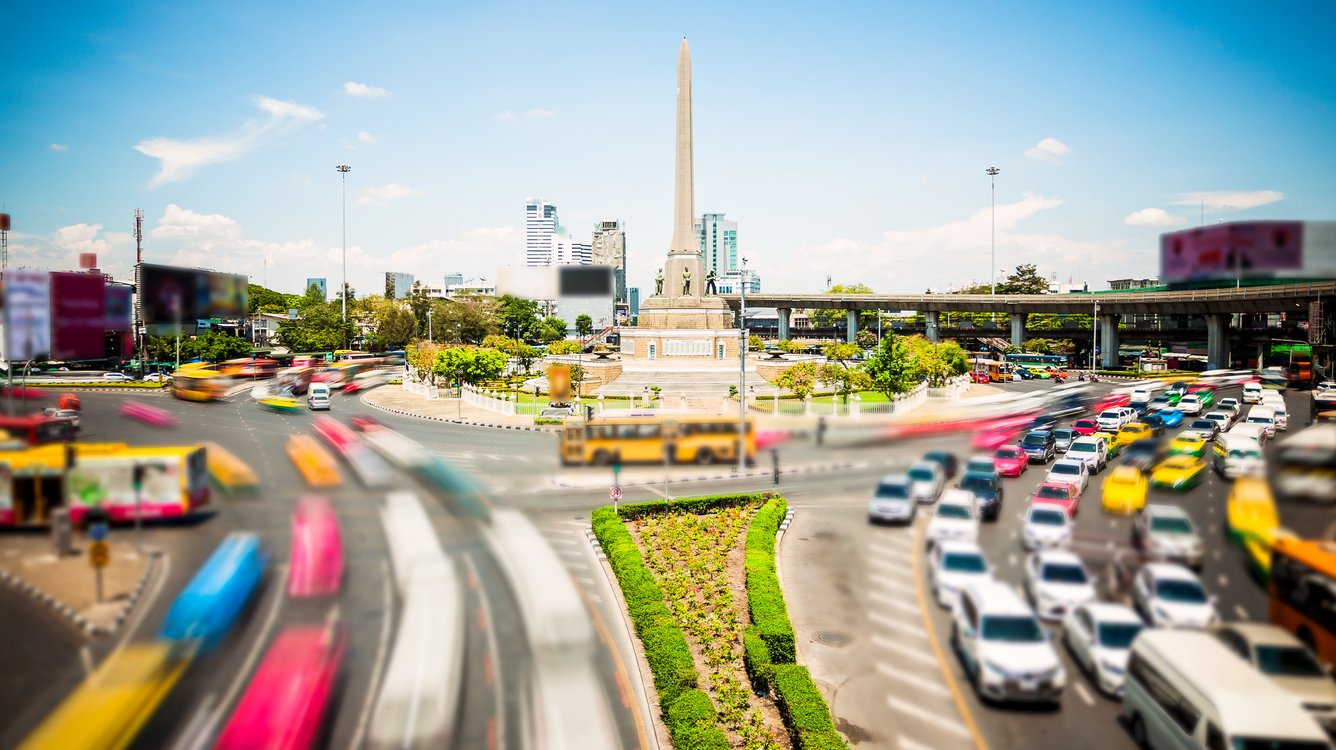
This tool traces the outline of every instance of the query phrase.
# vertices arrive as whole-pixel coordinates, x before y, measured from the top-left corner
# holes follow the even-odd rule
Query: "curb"
[[[561,428],[553,427],[548,427],[487,423],[461,419],[454,419],[424,415],[384,406],[367,401],[365,395],[360,399],[363,404],[387,412],[420,419],[467,426],[523,431],[531,431],[551,433],[559,433]]]
[[[673,478],[667,480],[668,484],[702,481],[767,477],[773,477],[773,470],[762,470],[758,469],[736,474],[730,473]],[[813,473],[822,473],[864,467],[865,463],[846,461],[826,464],[817,464],[780,470],[781,475]],[[619,481],[621,487],[664,485],[664,479],[651,479],[640,481]],[[596,487],[585,487],[581,485],[564,483],[554,477],[553,486],[572,489],[593,489]]]
[[[17,575],[0,569],[0,579],[35,600],[45,605],[55,613],[67,619],[86,635],[111,635],[123,624],[146,587],[159,558],[164,552],[159,549],[147,550],[149,559],[142,574],[114,619],[114,623],[110,628],[92,623],[67,605]]]

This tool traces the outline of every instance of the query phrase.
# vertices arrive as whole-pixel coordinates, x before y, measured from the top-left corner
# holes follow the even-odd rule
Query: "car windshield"
[[[933,472],[925,467],[917,467],[909,469],[908,476],[910,480],[918,482],[930,482],[934,480],[934,476]]]
[[[1305,648],[1297,646],[1260,645],[1255,648],[1258,669],[1264,674],[1282,677],[1322,677],[1326,675],[1309,652]]]
[[[991,459],[980,458],[976,458],[969,461],[966,468],[967,472],[984,472],[989,473],[993,471],[993,465]]]
[[[1207,602],[1206,594],[1200,584],[1194,581],[1175,579],[1159,581],[1154,588],[1157,597],[1169,602],[1198,604]]]
[[[1142,625],[1138,623],[1105,623],[1098,626],[1098,641],[1100,646],[1113,649],[1128,649],[1136,637],[1142,629]]]
[[[1069,448],[1069,452],[1093,452],[1095,449],[1094,443],[1080,442],[1074,442]]]
[[[1077,475],[1081,474],[1080,465],[1072,463],[1057,463],[1052,466],[1049,472],[1056,474]]]
[[[1099,416],[1100,419],[1117,420],[1120,416],[1118,412],[1110,410],[1102,413]]]
[[[975,553],[949,553],[944,556],[943,563],[943,568],[948,571],[970,573],[982,573],[987,572],[987,564],[983,556]]]
[[[1191,429],[1201,429],[1210,430],[1214,429],[1215,425],[1214,421],[1210,419],[1199,419],[1192,422],[1190,426]]]
[[[992,492],[995,488],[992,478],[988,475],[973,473],[975,474],[967,474],[961,483],[960,488],[974,492]]]
[[[1029,522],[1040,525],[1051,525],[1058,526],[1065,525],[1066,519],[1066,514],[1060,510],[1036,509],[1029,514]]]
[[[1192,525],[1188,519],[1180,517],[1155,517],[1151,519],[1150,526],[1151,531],[1159,533],[1174,534],[1191,534],[1193,531]]]
[[[1079,565],[1064,563],[1053,563],[1044,565],[1041,574],[1042,580],[1051,582],[1075,584],[1085,584],[1088,579],[1084,569]]]
[[[888,499],[907,499],[909,496],[909,489],[906,484],[894,482],[881,483],[876,490],[876,497]]]
[[[1238,459],[1251,458],[1261,458],[1260,452],[1255,449],[1231,449],[1228,454],[1228,458]]]
[[[1047,441],[1047,435],[1032,433],[1025,436],[1023,440],[1023,445],[1034,447],[1041,447],[1045,445]]]
[[[1247,421],[1251,423],[1269,424],[1273,422],[1272,418],[1263,416],[1257,417],[1250,416]]]
[[[981,632],[981,636],[984,640],[1020,643],[1036,643],[1044,641],[1046,637],[1041,627],[1035,618],[1027,616],[991,616],[983,618]]]
[[[1019,458],[1019,453],[1016,449],[1004,448],[998,450],[995,454],[997,458],[1010,459]]]
[[[1056,440],[1070,440],[1074,438],[1075,434],[1074,430],[1066,428],[1062,428],[1053,431],[1053,435]]]
[[[1069,488],[1065,485],[1058,486],[1046,485],[1041,485],[1035,496],[1041,498],[1067,500],[1069,499]]]
[[[954,519],[970,519],[972,514],[967,506],[948,503],[946,504],[941,504],[936,508],[935,515],[939,517]]]

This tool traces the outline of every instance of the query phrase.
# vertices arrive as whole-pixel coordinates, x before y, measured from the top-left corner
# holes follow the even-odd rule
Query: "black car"
[[[1134,466],[1143,471],[1147,471],[1153,467],[1164,454],[1164,444],[1162,440],[1154,438],[1144,438],[1131,443],[1122,450],[1123,463]]]
[[[1028,429],[1030,431],[1043,431],[1050,430],[1057,424],[1057,417],[1050,413],[1045,413],[1035,417]]]
[[[1166,427],[1162,419],[1158,413],[1143,416],[1140,421],[1150,427],[1153,437],[1162,437],[1165,433]]]
[[[942,468],[944,477],[948,480],[954,477],[958,470],[958,463],[956,457],[951,453],[944,451],[933,451],[924,454],[923,460],[939,464]]]
[[[1208,441],[1214,440],[1220,429],[1220,424],[1214,420],[1202,418],[1191,421],[1187,426],[1188,431],[1198,432],[1206,436]]]
[[[1020,444],[1030,463],[1038,462],[1046,464],[1056,456],[1056,445],[1052,432],[1048,430],[1032,430],[1025,435]]]
[[[974,472],[966,472],[959,485],[960,489],[971,492],[974,496],[979,508],[982,520],[989,521],[996,521],[999,515],[1003,500],[1003,491],[1000,479],[994,473]]]
[[[1023,380],[1030,380],[1035,379],[1036,376],[1027,369],[1022,367],[1018,367],[1013,371]]]

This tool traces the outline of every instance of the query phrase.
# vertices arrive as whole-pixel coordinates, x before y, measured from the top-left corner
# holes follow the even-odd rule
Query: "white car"
[[[1244,422],[1248,424],[1256,424],[1262,426],[1268,438],[1273,438],[1276,432],[1275,415],[1274,409],[1268,406],[1261,404],[1252,406]]]
[[[917,512],[917,505],[911,495],[910,480],[906,474],[885,475],[880,481],[869,504],[868,515],[870,523],[885,522],[913,523]]]
[[[937,500],[945,485],[945,477],[941,465],[935,462],[925,461],[920,461],[913,464],[908,471],[907,475],[911,489],[911,495],[916,502],[925,503],[932,503]]]
[[[44,415],[68,420],[75,429],[80,429],[80,421],[79,412],[75,410],[50,407],[43,410]]]
[[[1064,546],[1071,541],[1072,526],[1066,510],[1059,506],[1052,504],[1037,503],[1030,506],[1026,512],[1021,535],[1021,542],[1024,549],[1031,550]]]
[[[1082,460],[1065,458],[1055,462],[1050,468],[1044,481],[1048,483],[1060,483],[1075,486],[1077,495],[1081,496],[1087,488],[1089,477],[1086,462]]]
[[[1074,440],[1067,450],[1064,460],[1075,460],[1084,463],[1088,475],[1096,474],[1103,470],[1107,463],[1107,447],[1105,441],[1101,438],[1086,436]]]
[[[1190,393],[1181,397],[1177,409],[1185,415],[1197,415],[1201,413],[1202,404],[1200,398],[1196,394]]]
[[[1277,430],[1288,431],[1288,409],[1282,396],[1275,391],[1265,391],[1261,404],[1272,409],[1274,423]]]
[[[1233,422],[1230,414],[1224,411],[1218,410],[1214,410],[1205,414],[1203,418],[1216,422],[1218,427],[1217,433],[1226,431],[1232,426]]]
[[[1127,421],[1121,409],[1107,409],[1099,414],[1097,418],[1097,423],[1100,429],[1111,433],[1115,432],[1123,426]]]
[[[1143,621],[1133,610],[1122,605],[1098,602],[1090,602],[1077,606],[1068,613],[1063,624],[1064,640],[1075,661],[1090,675],[1101,692],[1116,697],[1122,694],[1127,663],[1132,643],[1144,627]]]
[[[1061,620],[1067,612],[1076,606],[1097,599],[1095,581],[1086,571],[1080,558],[1067,550],[1041,550],[1030,555],[1026,562],[1024,576],[1024,588],[1040,619],[1055,621]]]
[[[1215,406],[1216,410],[1223,412],[1229,416],[1231,422],[1236,422],[1242,417],[1242,405],[1237,398],[1229,397],[1218,400]]]
[[[132,380],[132,378],[120,372],[106,372],[100,379],[104,381],[117,382],[127,382]]]
[[[1000,701],[1023,701],[1059,705],[1066,680],[1065,671],[1043,627],[1028,606],[1010,586],[996,581],[976,582],[962,591],[953,610],[950,640],[977,692],[983,698]]]
[[[1247,383],[1243,386],[1242,399],[1245,404],[1255,404],[1260,402],[1262,397],[1263,389],[1261,383]]]
[[[1199,629],[1218,624],[1219,617],[1214,605],[1214,598],[1207,595],[1198,578],[1189,569],[1174,563],[1146,563],[1135,577],[1132,594],[1134,605],[1152,627]]]
[[[978,539],[980,516],[973,494],[966,490],[953,489],[944,494],[937,504],[925,530],[928,545],[950,540],[974,542]]]
[[[944,541],[935,545],[929,556],[928,580],[933,596],[943,608],[952,609],[959,597],[960,591],[978,581],[992,579],[993,570],[977,543],[958,541]]]

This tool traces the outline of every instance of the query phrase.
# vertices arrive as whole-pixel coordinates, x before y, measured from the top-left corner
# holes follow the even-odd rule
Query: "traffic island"
[[[91,563],[88,544],[77,550],[78,554],[59,556],[53,552],[51,543],[47,537],[10,535],[0,545],[0,579],[63,616],[87,635],[113,633],[127,617],[145,588],[151,574],[155,553],[140,553],[133,544],[113,542],[108,545],[106,563],[101,569],[102,589],[99,601],[97,588],[97,571]]]
[[[592,513],[592,528],[621,587],[627,611],[658,696],[659,718],[676,748],[772,747],[823,750],[848,747],[834,726],[826,701],[805,667],[796,664],[795,638],[775,568],[775,539],[788,507],[784,498],[771,492],[690,498],[602,507]]]

